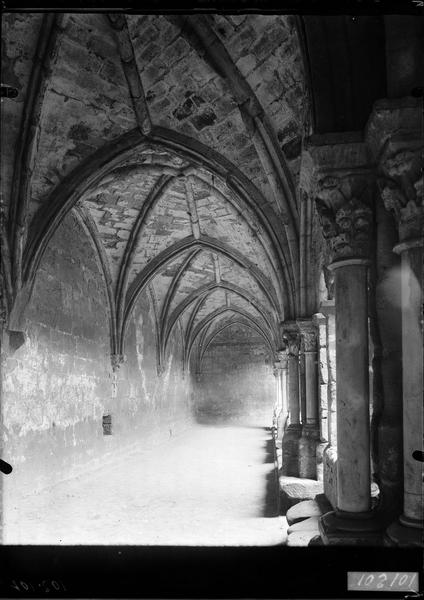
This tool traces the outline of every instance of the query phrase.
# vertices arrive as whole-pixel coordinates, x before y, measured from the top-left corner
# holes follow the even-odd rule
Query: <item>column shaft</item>
[[[281,447],[282,440],[287,423],[288,417],[287,388],[287,358],[285,352],[281,351],[277,354],[281,355],[280,361],[274,363],[274,374],[276,378],[276,393],[277,397],[276,404],[276,430],[277,442]]]
[[[369,380],[368,347],[367,266],[359,259],[356,263],[346,264],[337,268],[335,276],[336,296],[336,368],[339,375],[337,383],[337,452],[338,456],[337,469],[338,483],[337,508],[342,511],[354,513],[366,512],[370,510],[370,445]]]
[[[318,400],[318,380],[317,357],[317,329],[314,323],[310,320],[297,320],[302,339],[304,373],[302,373],[303,386],[305,395],[305,411],[302,417],[302,437],[299,444],[299,472],[300,476],[311,479],[317,479],[317,447],[319,443]]]
[[[422,464],[413,458],[413,451],[422,450],[423,438],[423,337],[421,318],[422,291],[421,286],[423,262],[423,247],[413,247],[403,250],[402,255],[401,275],[402,281],[402,339],[403,361],[403,443],[404,477],[404,507],[402,521],[412,527],[416,521],[417,527],[422,527],[423,521],[422,507],[423,499],[423,473]]]
[[[330,313],[327,317],[327,351],[328,373],[329,380],[328,391],[328,417],[329,443],[336,448],[337,442],[337,411],[336,388],[336,362],[335,358],[336,350],[336,334],[335,315]]]
[[[289,424],[283,439],[282,451],[282,474],[290,476],[299,476],[299,466],[298,462],[299,452],[299,438],[301,434],[302,427],[300,421],[299,373],[299,362],[298,358],[299,350],[299,338],[297,326],[295,322],[291,322],[285,326],[285,331],[284,335],[288,346],[287,361],[287,366],[288,370],[287,377],[288,410],[289,414]]]
[[[280,383],[281,405],[281,412],[283,421],[285,426],[288,419],[288,407],[287,384],[287,359],[280,371]]]
[[[300,409],[299,386],[299,372],[298,357],[297,355],[289,354],[288,361],[288,386],[289,406],[290,426],[295,426],[300,427]]]
[[[317,358],[317,351],[305,351],[305,378],[306,400],[306,424],[311,427],[318,428],[318,381]]]

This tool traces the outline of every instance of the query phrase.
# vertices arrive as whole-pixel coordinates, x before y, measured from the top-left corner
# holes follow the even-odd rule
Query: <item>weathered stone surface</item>
[[[316,500],[307,500],[301,502],[297,504],[292,507],[287,511],[286,516],[287,521],[290,526],[298,522],[313,516],[319,516],[322,514],[319,506]]]
[[[301,479],[296,477],[280,476],[279,478],[281,505],[284,515],[290,507],[304,500],[313,500],[317,494],[322,493],[323,489],[322,482],[309,479]]]
[[[228,327],[216,336],[203,357],[201,373],[198,379],[196,409],[197,422],[230,423],[245,423],[271,427],[273,406],[275,399],[275,384],[272,367],[270,352],[259,335],[241,323]]]
[[[125,449],[140,438],[150,445],[183,430],[195,416],[208,419],[267,421],[268,407],[273,407],[280,474],[309,478],[284,481],[281,493],[283,510],[324,490],[333,507],[359,513],[369,508],[371,472],[380,489],[379,511],[387,519],[399,514],[403,490],[403,523],[421,524],[421,474],[411,455],[422,440],[422,334],[420,327],[422,260],[421,90],[418,86],[418,25],[408,26],[404,42],[392,18],[380,22],[379,31],[386,34],[386,53],[369,63],[380,90],[386,81],[395,98],[374,101],[371,93],[344,87],[337,79],[346,63],[357,80],[366,43],[361,37],[361,53],[346,33],[367,23],[347,23],[326,40],[329,60],[320,66],[314,63],[314,28],[326,29],[328,21],[282,15],[120,15],[48,13],[41,15],[13,13],[2,19],[2,176],[0,302],[0,324],[2,328],[3,440],[16,465],[16,479],[23,490],[42,487]],[[277,351],[288,341],[288,378],[275,387],[271,372]],[[366,111],[372,111],[367,127],[344,133],[339,124],[364,122]],[[309,322],[314,314],[320,337],[317,346]],[[113,434],[103,439],[102,423],[107,422]],[[368,382],[372,388],[372,402],[368,406]],[[339,372],[336,404],[336,358]],[[323,123],[336,124],[329,134]],[[403,255],[401,266],[392,249]],[[4,498],[12,498],[8,482]],[[403,420],[398,399],[403,395]],[[328,115],[318,115],[324,103]]]
[[[308,546],[312,539],[317,536],[316,530],[309,530],[305,531],[298,531],[294,532],[288,536],[287,541],[287,546],[292,547],[297,547]]]
[[[320,515],[318,516],[311,516],[301,520],[289,526],[287,532],[289,536],[294,533],[309,532],[314,532],[316,536],[319,532],[318,526],[318,522]]]
[[[115,398],[112,392],[109,321],[105,286],[89,239],[74,216],[70,215],[59,229],[43,259],[36,281],[32,301],[26,314],[25,343],[15,350],[2,348],[3,436],[4,458],[14,466],[14,486],[5,488],[4,502],[8,504],[18,487],[23,494],[54,484],[98,463],[102,457],[129,446],[142,435],[143,439],[157,442],[163,436],[168,437],[187,427],[191,420],[190,380],[180,371],[181,340],[177,332],[171,337],[170,350],[165,366],[165,377],[160,379],[157,375],[154,318],[148,297],[141,298],[128,333],[126,353],[127,358],[118,371]],[[112,435],[106,446],[102,430],[103,414],[112,414]]]

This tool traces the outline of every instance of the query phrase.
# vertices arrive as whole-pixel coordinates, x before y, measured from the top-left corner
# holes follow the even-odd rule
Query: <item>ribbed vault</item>
[[[114,354],[125,355],[125,332],[137,298],[148,287],[154,295],[158,318],[158,357],[161,364],[166,353],[167,343],[175,327],[181,327],[184,335],[185,361],[187,366],[193,345],[206,326],[213,328],[223,312],[242,315],[263,332],[267,340],[275,340],[275,334],[287,308],[287,291],[282,283],[279,255],[282,249],[274,244],[271,224],[264,220],[264,225],[259,224],[255,211],[216,174],[179,157],[176,153],[154,145],[143,147],[88,188],[74,207],[85,219],[100,251],[111,291],[110,309],[114,314]]]
[[[9,308],[16,323],[30,296],[40,261],[55,231],[71,209],[77,215],[97,254],[107,289],[112,355],[122,357],[125,353],[125,333],[139,295],[147,291],[155,308],[157,324],[157,353],[159,366],[163,363],[169,339],[176,329],[183,334],[185,366],[194,354],[196,362],[219,329],[239,321],[259,332],[271,350],[277,347],[278,322],[295,316],[299,300],[299,207],[296,191],[305,104],[303,69],[294,19],[284,16],[197,16],[48,14],[8,16],[7,47],[6,69],[13,70],[13,61],[20,60],[19,101],[7,103],[7,138],[17,147],[11,162],[3,165],[5,189],[11,191],[7,248],[10,262],[3,265],[8,287]]]

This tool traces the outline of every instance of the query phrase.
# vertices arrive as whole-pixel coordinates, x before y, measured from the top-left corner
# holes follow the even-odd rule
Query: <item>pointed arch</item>
[[[109,329],[110,331],[110,349],[111,355],[117,354],[117,327],[115,301],[112,286],[112,280],[108,260],[102,244],[99,239],[95,223],[87,211],[80,205],[76,205],[73,209],[73,213],[77,218],[87,235],[95,252],[95,256],[105,283],[106,295],[108,302]]]
[[[226,307],[222,307],[211,313],[204,318],[194,329],[190,339],[186,341],[186,352],[185,361],[188,365],[193,346],[196,339],[204,327],[206,326],[219,316],[227,312],[232,312],[241,315],[257,325],[263,333],[263,335],[268,341],[271,347],[273,346],[271,342],[271,336],[268,336],[264,328],[261,327],[259,322],[246,311],[238,307],[232,306],[230,308]]]
[[[137,127],[110,142],[92,154],[63,179],[52,192],[32,221],[23,257],[23,280],[28,283],[33,278],[50,239],[67,213],[91,186],[97,185],[106,174],[129,159],[134,151],[144,145],[156,144],[174,152],[194,165],[201,165],[209,171],[223,179],[241,202],[240,208],[246,207],[251,210],[269,238],[271,246],[277,257],[283,297],[281,301],[284,305],[286,318],[294,317],[296,302],[295,286],[298,276],[298,265],[293,264],[286,247],[281,244],[285,237],[284,225],[259,191],[232,163],[215,151],[201,143],[189,137],[161,127],[153,127],[149,136],[143,136]]]
[[[135,303],[139,295],[144,288],[152,279],[161,267],[187,249],[201,247],[221,253],[234,262],[249,271],[260,288],[264,293],[277,315],[281,315],[275,294],[270,283],[260,270],[245,257],[240,253],[221,241],[202,235],[198,240],[192,236],[188,236],[177,242],[172,246],[163,251],[148,263],[144,269],[140,272],[127,291],[123,318],[119,334],[120,340],[120,349],[122,350],[128,318],[132,311]]]
[[[201,297],[205,299],[217,289],[221,289],[229,291],[239,296],[253,305],[262,317],[271,331],[277,330],[277,322],[271,323],[265,307],[248,291],[222,279],[220,283],[212,282],[201,287],[195,290],[190,294],[174,309],[169,318],[169,323],[165,324],[165,332],[162,341],[164,350],[165,349],[171,332],[175,324],[189,305],[193,303],[196,299]]]
[[[196,364],[196,372],[201,373],[202,362],[205,354],[215,338],[224,330],[234,325],[238,324],[251,329],[257,333],[262,337],[270,352],[271,356],[275,355],[276,345],[270,345],[269,340],[263,335],[263,331],[253,322],[248,322],[236,319],[228,322],[223,325],[209,334],[209,338],[206,333],[204,340],[200,342],[201,348],[199,348]],[[205,327],[204,331],[208,331]]]

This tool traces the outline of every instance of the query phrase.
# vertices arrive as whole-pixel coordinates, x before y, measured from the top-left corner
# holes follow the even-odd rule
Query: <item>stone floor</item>
[[[259,545],[264,546],[283,544],[286,540],[287,520],[278,515],[278,482],[275,475],[271,433],[262,427],[222,427],[198,426],[189,432],[148,451],[141,448],[116,463],[59,484],[47,492],[28,497],[18,506],[12,506],[4,516],[4,544],[104,545],[115,544],[138,545],[239,546]]]

